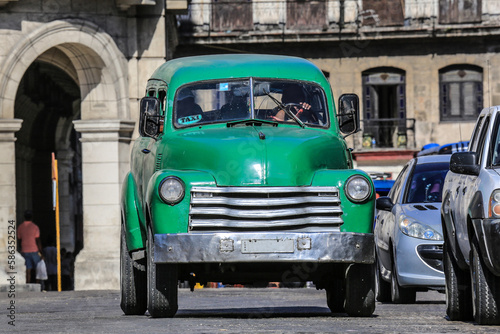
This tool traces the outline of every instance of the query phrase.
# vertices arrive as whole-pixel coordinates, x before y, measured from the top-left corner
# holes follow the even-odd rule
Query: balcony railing
[[[415,149],[416,145],[415,138],[415,118],[381,118],[379,119],[362,120],[362,131],[356,134],[354,140],[354,149],[360,149],[387,148],[398,148]]]

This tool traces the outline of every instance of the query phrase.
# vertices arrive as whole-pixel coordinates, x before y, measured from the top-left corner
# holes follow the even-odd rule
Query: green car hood
[[[201,128],[197,130],[175,132],[163,137],[160,151],[162,154],[161,169],[203,171],[212,174],[218,186],[303,186],[310,185],[316,171],[327,169],[344,169],[349,168],[347,155],[338,153],[347,151],[342,139],[327,131],[315,129],[284,126],[274,127],[266,125],[262,126],[253,126],[239,125],[234,127],[214,128]]]

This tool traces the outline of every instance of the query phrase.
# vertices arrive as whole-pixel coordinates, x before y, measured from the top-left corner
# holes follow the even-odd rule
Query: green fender
[[[148,183],[145,199],[145,205],[148,209],[150,214],[152,229],[154,234],[179,233],[188,233],[188,228],[191,189],[193,186],[216,187],[216,182],[211,174],[203,171],[190,171],[170,170],[164,169],[153,174]],[[167,204],[159,197],[158,188],[162,180],[169,176],[175,176],[182,180],[185,185],[185,196],[180,202],[174,205]]]
[[[343,212],[342,216],[344,223],[341,227],[341,232],[366,233],[373,233],[375,202],[375,193],[373,183],[369,175],[360,170],[350,169],[344,170],[325,170],[316,172],[312,184],[314,186],[336,186],[339,190],[340,199]],[[358,203],[351,202],[347,196],[346,196],[344,187],[347,180],[354,175],[360,175],[366,178],[369,183],[370,183],[372,190],[370,197],[366,200],[364,202]]]
[[[122,222],[124,225],[127,247],[130,252],[137,249],[145,248],[146,231],[144,227],[144,218],[142,212],[139,207],[135,181],[130,171],[126,176],[122,186],[121,200]]]

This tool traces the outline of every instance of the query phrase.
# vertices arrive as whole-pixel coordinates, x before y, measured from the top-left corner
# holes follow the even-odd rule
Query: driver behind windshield
[[[295,85],[288,85],[284,88],[281,99],[282,104],[286,107],[290,108],[290,111],[294,113],[301,121],[306,122],[317,122],[317,119],[311,110],[311,105],[306,102],[307,100],[306,94],[303,88],[299,85],[293,84]],[[273,111],[275,115],[270,115],[269,118],[278,121],[285,121],[286,112],[277,106]]]

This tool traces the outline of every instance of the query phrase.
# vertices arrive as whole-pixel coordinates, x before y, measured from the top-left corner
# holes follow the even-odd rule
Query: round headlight
[[[361,202],[366,200],[370,196],[371,192],[371,188],[370,184],[367,179],[358,175],[356,175],[349,178],[346,183],[345,188],[345,192],[347,196],[351,201],[356,202]]]
[[[159,194],[163,201],[169,204],[175,204],[179,202],[183,199],[185,192],[185,188],[184,184],[180,179],[176,177],[171,176],[166,178],[162,181],[159,186]]]

